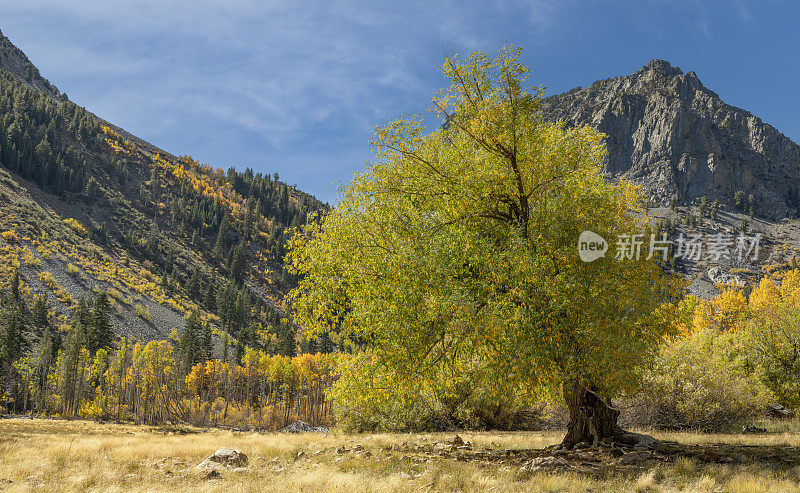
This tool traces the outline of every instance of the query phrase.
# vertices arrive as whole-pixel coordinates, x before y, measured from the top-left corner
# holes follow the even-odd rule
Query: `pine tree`
[[[213,282],[209,281],[207,285],[203,301],[203,303],[207,310],[212,311],[216,311],[216,299],[215,288]]]
[[[191,369],[193,365],[201,360],[203,350],[202,343],[202,329],[197,312],[193,311],[187,319],[185,328],[179,339],[178,349],[184,374],[187,374]]]
[[[245,276],[247,268],[247,255],[245,242],[241,241],[234,250],[234,251],[230,267],[231,275],[235,280],[238,285],[241,285]]]
[[[22,352],[25,341],[23,336],[24,320],[23,315],[19,309],[15,307],[10,309],[10,313],[3,314],[6,321],[5,331],[2,335],[2,345],[0,348],[0,366],[5,374],[10,371],[14,362],[22,356]]]
[[[94,177],[90,177],[88,181],[85,189],[86,201],[89,205],[95,204],[98,199],[100,191],[99,185]]]
[[[297,356],[294,327],[285,319],[281,321],[281,331],[280,335],[281,337],[279,350],[281,355],[291,357]]]
[[[106,293],[101,293],[95,300],[93,312],[93,340],[89,341],[88,348],[91,354],[95,354],[97,350],[110,348],[113,346],[114,332],[113,326],[110,320],[110,304]]]
[[[186,290],[189,297],[194,300],[199,300],[201,296],[201,277],[200,268],[196,267],[193,272],[186,286]]]
[[[46,294],[40,294],[36,299],[32,308],[31,320],[34,325],[39,328],[46,328],[49,324],[49,314],[50,306],[48,302]]]
[[[201,331],[202,336],[201,339],[201,343],[202,351],[201,355],[203,360],[207,360],[213,358],[213,337],[212,332],[208,324],[202,324]]]
[[[11,292],[12,300],[18,302],[20,299],[20,277],[19,272],[20,271],[16,270],[13,275],[10,283],[11,287]]]
[[[223,218],[219,228],[217,239],[215,245],[215,250],[218,255],[222,256],[227,249],[229,240],[230,232],[230,227],[228,221],[227,216],[223,217]]]

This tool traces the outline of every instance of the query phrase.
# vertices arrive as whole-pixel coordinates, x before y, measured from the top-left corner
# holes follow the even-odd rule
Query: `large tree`
[[[295,237],[289,259],[302,279],[291,297],[299,320],[311,333],[336,331],[340,336],[361,342],[400,377],[421,378],[435,365],[469,357],[481,359],[489,371],[537,392],[563,393],[571,419],[564,446],[600,440],[631,444],[641,438],[617,427],[618,411],[609,405],[610,398],[634,386],[641,369],[670,328],[664,304],[679,291],[655,260],[602,258],[591,263],[581,262],[576,248],[581,231],[592,230],[613,243],[618,234],[642,231],[646,219],[641,212],[641,194],[632,184],[607,182],[600,173],[605,151],[603,135],[588,127],[572,128],[540,119],[543,89],[525,87],[529,70],[518,62],[519,48],[505,47],[494,60],[479,52],[462,62],[454,57],[445,62],[441,71],[453,84],[432,97],[432,107],[443,123],[438,129],[426,132],[421,117],[405,117],[379,127],[372,145],[376,160],[342,191],[340,205]]]

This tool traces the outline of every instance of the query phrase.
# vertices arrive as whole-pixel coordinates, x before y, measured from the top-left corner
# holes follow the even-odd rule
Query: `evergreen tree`
[[[216,311],[216,297],[215,288],[213,282],[209,281],[207,285],[203,301],[203,303],[207,310],[212,311]]]
[[[233,254],[230,267],[231,275],[239,286],[240,286],[244,279],[247,270],[246,245],[242,240],[233,251]]]
[[[297,356],[295,334],[294,327],[285,319],[281,321],[280,332],[280,345],[279,350],[281,355],[291,357]]]
[[[219,228],[217,239],[215,245],[215,250],[218,255],[222,256],[227,249],[229,241],[230,233],[230,226],[228,221],[227,216],[223,217],[223,218]]]
[[[186,291],[189,297],[194,300],[199,300],[201,297],[201,277],[200,268],[196,267],[193,272],[189,280],[186,285]]]
[[[20,309],[16,307],[12,307],[2,314],[5,321],[4,331],[2,335],[2,345],[0,348],[0,366],[5,374],[11,371],[13,363],[22,356],[22,352],[25,342],[23,335],[24,323],[24,317]]]
[[[18,302],[20,299],[20,277],[19,272],[20,271],[16,270],[13,275],[10,283],[11,287],[11,294],[12,300]]]
[[[90,177],[87,183],[85,190],[86,200],[89,205],[94,204],[97,202],[100,192],[99,184],[94,177]]]
[[[186,326],[179,339],[178,348],[182,366],[184,373],[188,373],[195,364],[203,359],[203,337],[201,324],[196,310],[192,312],[186,321]]]
[[[42,294],[37,296],[32,309],[31,320],[34,325],[39,328],[44,328],[49,325],[49,313],[50,307],[46,294]]]
[[[94,304],[93,315],[92,340],[87,344],[91,354],[95,354],[97,350],[110,348],[113,346],[114,332],[113,326],[110,320],[110,313],[111,307],[106,293],[101,293],[96,299]]]

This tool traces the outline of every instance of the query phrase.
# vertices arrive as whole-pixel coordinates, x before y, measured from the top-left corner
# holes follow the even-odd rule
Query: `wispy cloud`
[[[656,42],[672,48],[676,31],[698,47],[711,44],[718,16],[696,0],[662,2],[631,0],[595,4],[565,0],[344,1],[314,0],[295,2],[271,0],[28,0],[24,2],[0,2],[0,29],[26,52],[47,77],[79,103],[131,131],[175,153],[190,153],[221,166],[248,165],[268,171],[277,170],[286,178],[330,198],[330,180],[346,179],[370,157],[366,144],[372,126],[404,113],[423,113],[431,91],[444,83],[435,69],[445,53],[495,50],[506,40],[518,42],[547,66],[570,67],[583,60],[593,67],[607,59],[615,65],[620,51],[598,52],[596,42],[616,39],[633,52]],[[737,0],[735,14],[745,23],[752,15],[746,0]],[[668,50],[651,50],[634,56],[633,67]],[[638,36],[635,44],[625,39],[632,31]]]
[[[462,2],[331,2],[324,0],[297,2],[235,0],[140,0],[136,2],[33,0],[0,7],[6,33],[22,46],[40,68],[78,102],[158,143],[176,141],[175,136],[191,132],[211,132],[208,143],[226,134],[229,146],[239,145],[236,140],[260,141],[273,151],[291,152],[299,146],[325,145],[327,126],[334,139],[347,132],[357,145],[363,145],[370,127],[389,116],[408,111],[422,111],[430,90],[438,85],[434,66],[440,62],[444,45],[461,52],[485,48],[491,38],[485,15],[476,15],[476,9]],[[552,8],[549,3],[498,1],[498,9],[517,9],[543,27]],[[237,136],[237,131],[254,135],[246,139]]]

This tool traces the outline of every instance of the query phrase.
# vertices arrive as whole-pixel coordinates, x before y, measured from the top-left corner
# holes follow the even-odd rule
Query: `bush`
[[[487,372],[485,366],[475,363],[465,363],[434,369],[423,380],[416,375],[403,379],[379,364],[368,354],[361,354],[342,364],[337,370],[339,378],[328,393],[333,401],[337,425],[347,431],[443,431],[457,429],[533,429],[539,426],[538,414],[530,407],[531,399],[501,378],[495,378]]]
[[[67,271],[70,276],[77,278],[82,278],[84,277],[81,272],[79,268],[74,264],[70,262],[67,266]]]
[[[70,227],[74,232],[81,236],[86,237],[89,235],[88,231],[80,222],[73,218],[68,218],[63,220],[66,225]]]
[[[9,231],[5,231],[0,234],[3,238],[8,244],[15,244],[18,242],[18,238],[16,232],[13,230],[7,230]]]
[[[719,332],[713,329],[704,329],[664,346],[652,370],[646,375],[640,392],[623,417],[623,424],[628,425],[669,429],[697,429],[705,431],[729,431],[754,415],[772,400],[771,394],[754,373],[742,355],[740,334],[729,332]]]
[[[151,320],[151,316],[148,308],[144,307],[141,305],[137,304],[135,308],[136,314],[138,316],[144,320],[146,321],[150,321]]]

